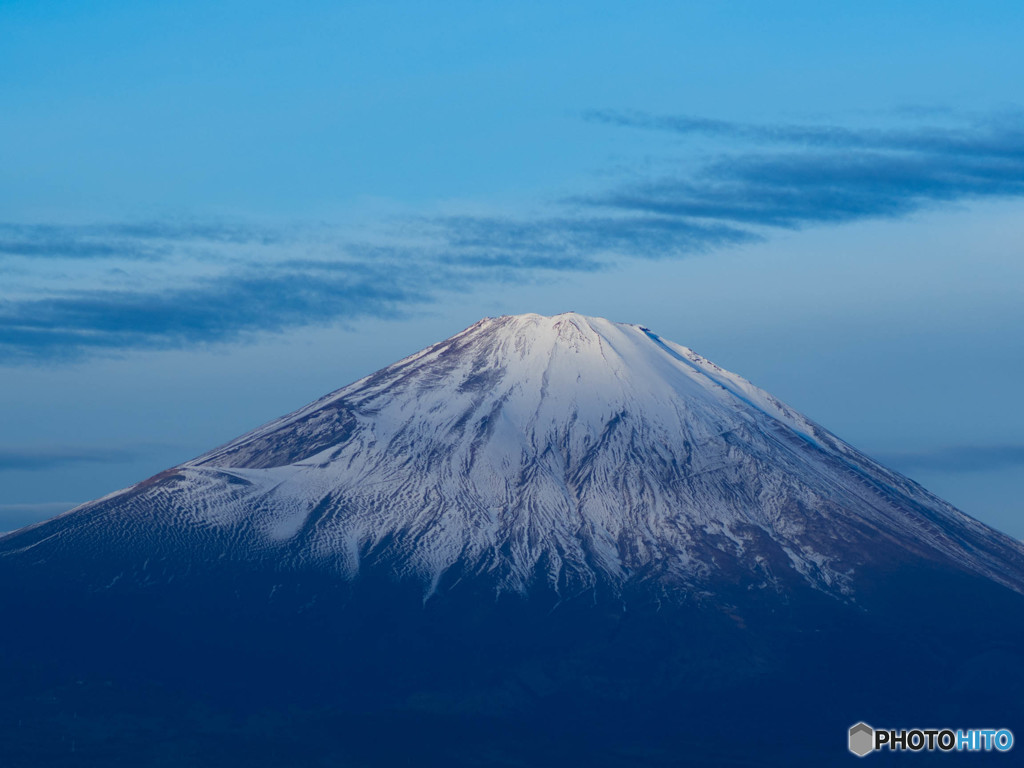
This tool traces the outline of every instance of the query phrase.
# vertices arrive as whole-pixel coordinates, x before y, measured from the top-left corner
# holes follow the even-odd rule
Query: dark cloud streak
[[[991,471],[1024,466],[1024,445],[996,445],[994,446],[961,446],[949,447],[929,452],[897,454],[889,455],[883,458],[887,463],[904,471],[973,472]]]
[[[552,204],[538,214],[514,216],[452,215],[405,219],[377,243],[351,242],[325,230],[280,232],[236,222],[178,220],[80,225],[0,224],[0,258],[154,261],[182,256],[203,267],[164,287],[147,284],[142,263],[121,287],[65,288],[0,299],[0,363],[69,359],[91,352],[146,348],[173,348],[238,340],[256,333],[369,317],[395,317],[448,296],[484,285],[531,281],[543,276],[601,271],[631,259],[671,259],[762,240],[770,231],[898,217],[951,202],[1024,196],[1024,119],[1010,117],[964,127],[872,130],[836,126],[760,125],[692,117],[599,111],[585,116],[594,123],[704,137],[721,145],[711,159],[689,170],[621,183]]]
[[[300,272],[269,271],[226,276],[205,281],[190,287],[148,292],[104,290],[80,291],[60,296],[0,303],[0,349],[10,357],[45,359],[74,356],[88,349],[177,348],[192,344],[235,340],[248,331],[278,331],[288,327],[362,316],[393,316],[399,314],[404,305],[427,302],[431,297],[408,285],[400,285],[387,271],[353,276],[342,274],[331,277]]]
[[[640,112],[608,110],[592,110],[584,113],[584,118],[590,122],[612,126],[669,132],[684,136],[701,135],[718,139],[738,139],[748,143],[778,144],[811,148],[878,150],[1017,159],[1024,159],[1024,131],[1016,117],[991,121],[975,127],[954,129],[930,127],[900,130],[856,129],[839,126],[766,125],[717,120],[685,115],[656,115]]]
[[[1024,130],[1016,123],[1003,123],[973,130],[944,130],[927,128],[910,131],[858,130],[834,127],[763,126],[687,117],[663,117],[629,113],[602,112],[589,114],[590,120],[618,126],[627,126],[783,145],[776,151],[729,150],[691,173],[623,185],[602,193],[574,198],[574,202],[600,209],[714,220],[733,226],[774,227],[796,229],[812,225],[843,223],[875,218],[897,218],[946,202],[1024,196]]]
[[[117,449],[90,447],[57,446],[45,448],[0,448],[0,471],[29,471],[48,470],[72,465],[89,464],[115,464],[133,461],[139,457],[141,450]]]
[[[439,217],[416,222],[422,245],[374,246],[351,244],[344,246],[345,259],[291,258],[264,265],[250,264],[246,271],[193,281],[189,286],[147,290],[99,289],[66,291],[57,295],[0,302],[0,360],[9,363],[77,358],[89,352],[142,348],[165,349],[237,340],[256,332],[279,332],[288,328],[370,317],[402,317],[410,308],[426,306],[455,291],[468,291],[484,283],[503,284],[528,281],[538,274],[591,272],[607,268],[612,260],[632,255],[670,257],[753,240],[757,236],[731,226],[698,224],[670,217],[614,215],[610,216],[558,217],[524,220],[490,217]]]
[[[206,245],[270,245],[285,242],[287,237],[282,233],[241,223],[220,221],[179,221],[169,220],[73,225],[0,223],[0,258],[8,256],[49,259],[115,259],[153,261],[169,257],[181,244]]]
[[[753,233],[731,226],[716,224],[703,224],[678,218],[652,215],[636,216],[589,216],[541,218],[529,220],[490,217],[450,217],[433,220],[450,253],[449,262],[575,271],[590,271],[605,268],[607,257],[671,258],[759,239]]]

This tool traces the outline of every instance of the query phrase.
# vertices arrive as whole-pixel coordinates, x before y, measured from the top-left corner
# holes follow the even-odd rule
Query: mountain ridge
[[[646,329],[576,315],[491,318],[183,464],[46,522],[0,538],[0,761],[6,766],[252,766],[590,766],[608,768],[730,765],[817,768],[850,764],[846,733],[852,723],[1009,727],[1020,733],[1024,716],[1024,560],[1021,543],[990,529],[865,456],[762,390]]]
[[[795,578],[836,597],[855,600],[857,572],[873,560],[909,556],[936,559],[1024,592],[1024,547],[936,498],[912,481],[880,465],[750,382],[643,327],[567,313],[550,317],[532,314],[489,318],[179,466],[45,523],[37,531],[70,526],[54,536],[76,536],[78,516],[114,515],[109,538],[126,537],[133,546],[149,538],[141,521],[149,519],[170,541],[214,533],[230,559],[258,559],[269,554],[302,567],[316,566],[347,578],[356,577],[367,552],[375,552],[398,573],[419,577],[430,597],[451,569],[493,579],[497,589],[526,593],[537,578],[556,592],[579,592],[603,582],[616,592],[630,579],[651,578],[672,589],[707,590],[723,572],[755,589],[783,590]],[[34,533],[6,536],[0,554]]]

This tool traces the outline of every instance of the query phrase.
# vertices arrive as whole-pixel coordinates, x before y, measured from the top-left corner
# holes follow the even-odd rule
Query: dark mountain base
[[[847,727],[861,719],[880,727],[1008,727],[1024,739],[1024,598],[984,580],[921,565],[889,573],[855,608],[809,590],[787,590],[786,597],[740,589],[708,601],[652,600],[646,587],[621,599],[591,592],[560,603],[551,594],[497,597],[458,588],[443,590],[424,605],[422,587],[365,576],[352,584],[267,571],[199,576],[158,587],[75,591],[72,580],[16,584],[4,574],[0,603],[5,627],[0,645],[0,764],[7,766],[674,766],[822,766],[856,764],[845,745]],[[914,754],[913,763],[1010,764],[1011,755],[959,756]],[[872,765],[889,765],[894,755],[869,755]]]

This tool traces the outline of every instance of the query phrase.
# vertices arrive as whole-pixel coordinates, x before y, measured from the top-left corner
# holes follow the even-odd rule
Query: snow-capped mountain
[[[749,382],[645,328],[569,313],[551,317],[527,315],[485,319],[458,334],[163,474],[6,539],[2,552],[69,546],[102,532],[104,548],[147,553],[110,578],[144,581],[171,577],[183,561],[174,551],[189,549],[188,568],[200,567],[201,557],[234,560],[273,560],[283,568],[316,568],[351,579],[367,559],[422,581],[426,597],[447,582],[469,577],[491,581],[496,589],[524,592],[537,584],[571,596],[601,584],[617,590],[630,581],[655,581],[661,590],[712,590],[718,580],[778,591],[797,578],[829,594],[855,600],[859,570],[905,555],[935,560],[1024,591],[1024,556],[1020,544],[973,520],[899,474],[887,470]],[[163,558],[169,563],[160,574],[147,565]]]
[[[70,765],[423,766],[745,766],[818,768],[845,763],[848,726],[861,720],[880,727],[1006,727],[1024,733],[1024,548],[868,458],[754,385],[644,328],[572,314],[491,318],[197,458],[41,524],[0,536],[0,765]]]

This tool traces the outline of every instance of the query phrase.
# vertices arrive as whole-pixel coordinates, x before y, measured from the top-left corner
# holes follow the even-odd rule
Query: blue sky
[[[574,310],[647,325],[755,381],[857,446],[917,479],[966,511],[1017,536],[1024,536],[1024,415],[1018,391],[1024,368],[1024,102],[1021,4],[823,3],[246,3],[6,2],[0,13],[0,530],[46,516],[154,474],[491,314]]]

